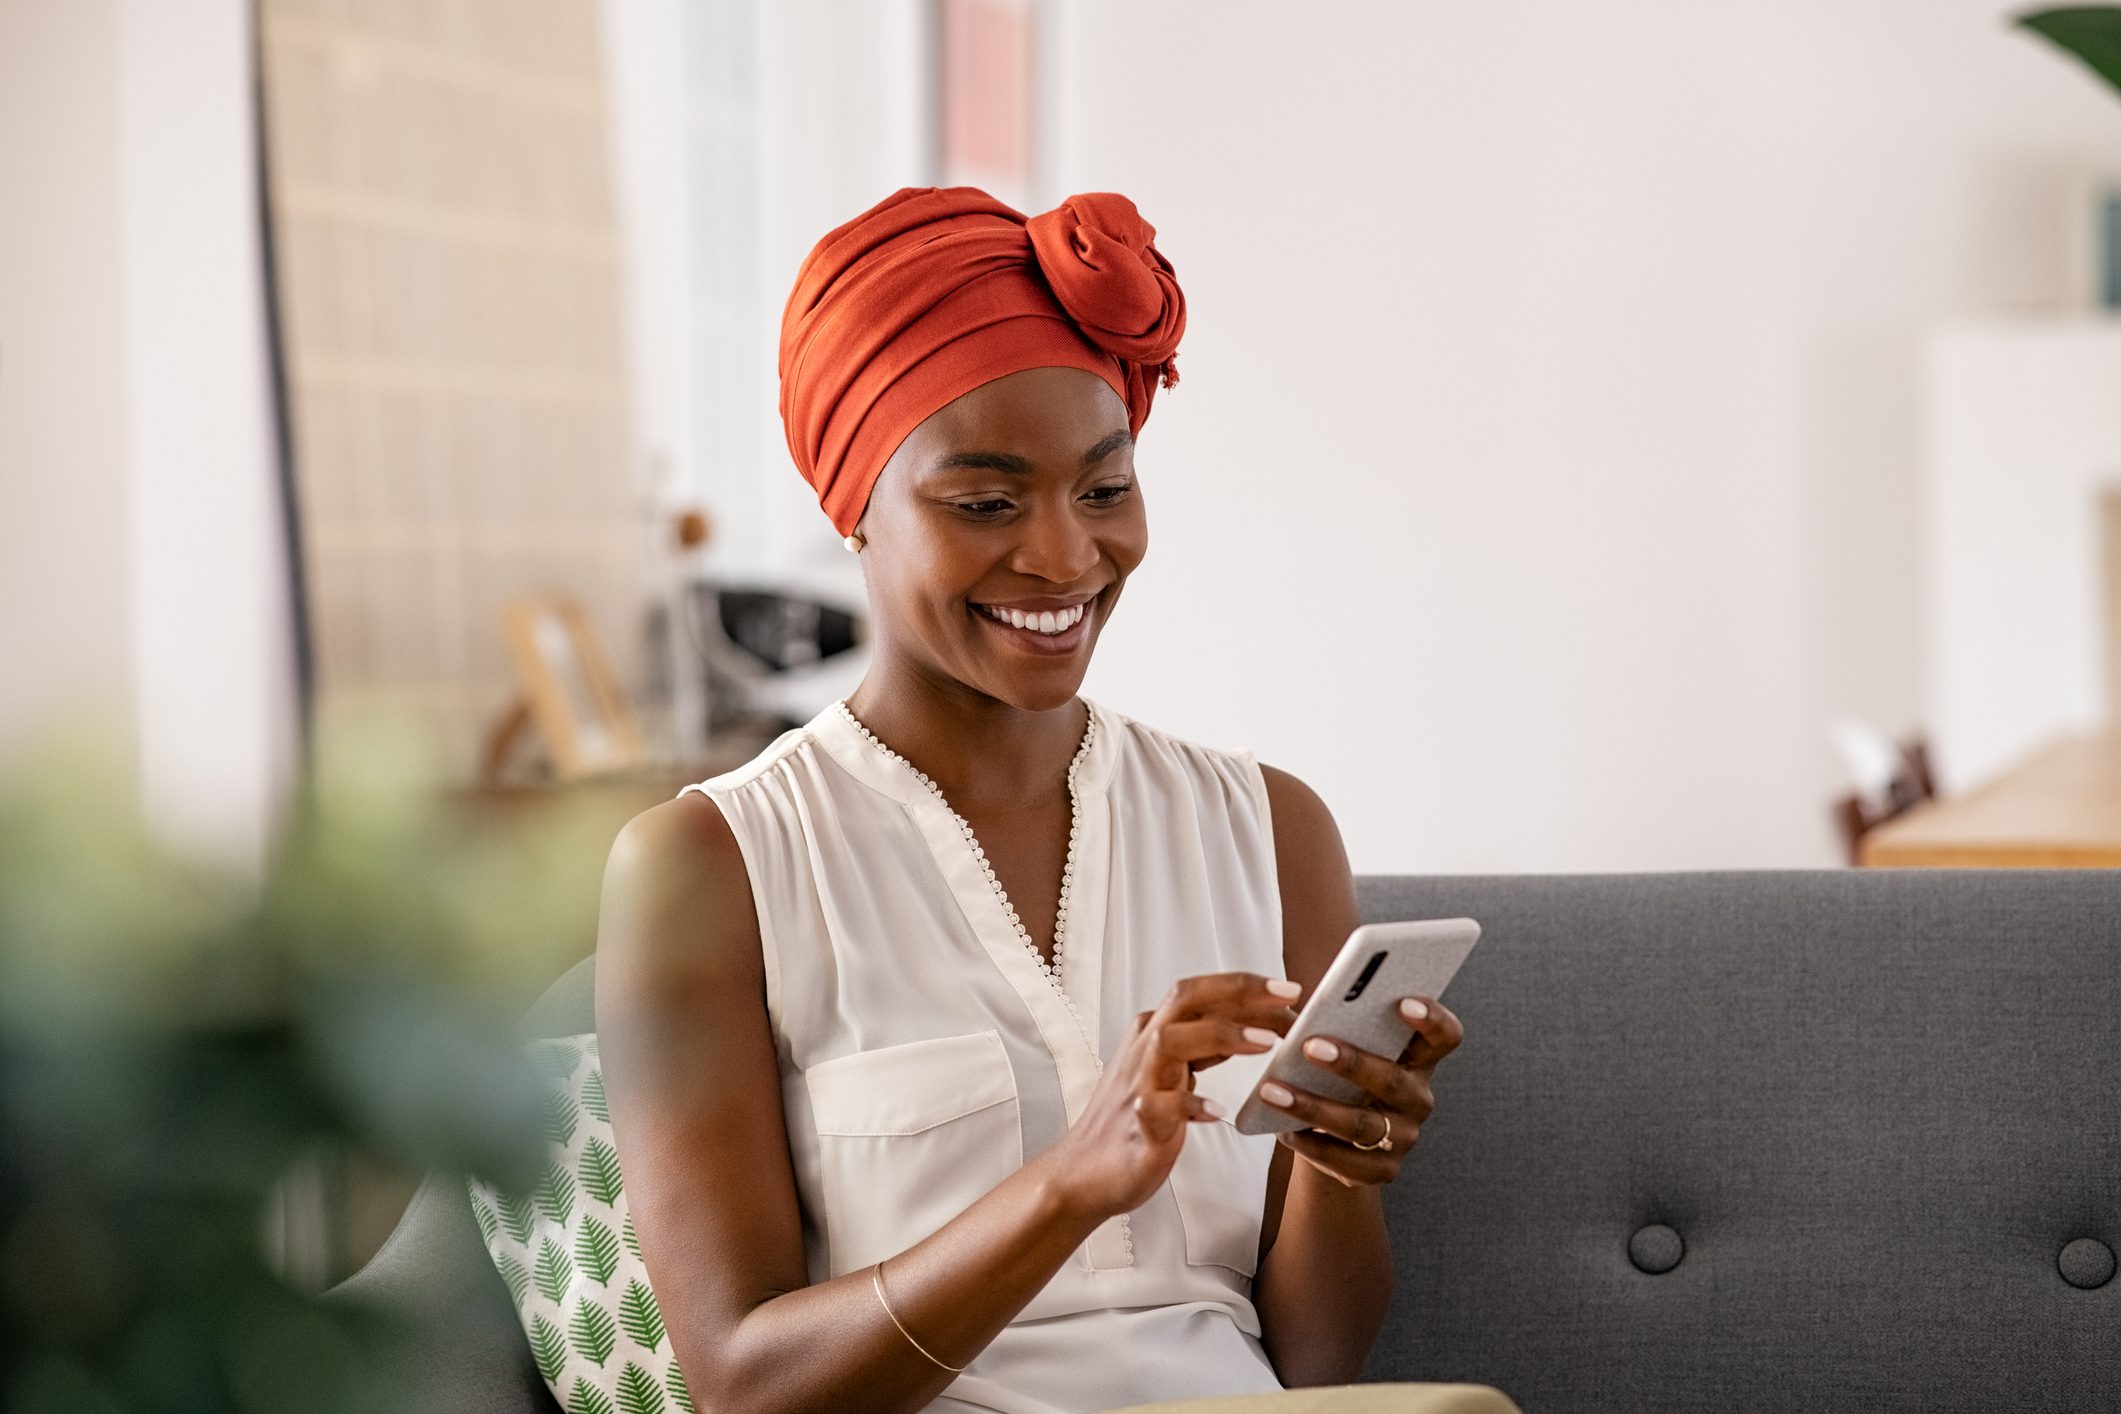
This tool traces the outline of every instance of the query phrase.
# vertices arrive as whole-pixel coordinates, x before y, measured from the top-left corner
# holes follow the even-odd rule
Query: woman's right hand
[[[1295,982],[1236,972],[1193,976],[1179,980],[1157,1010],[1139,1013],[1125,1045],[1109,1059],[1082,1115],[1044,1159],[1053,1166],[1059,1190],[1076,1209],[1102,1218],[1130,1211],[1145,1203],[1167,1177],[1183,1145],[1188,1123],[1220,1119],[1219,1109],[1192,1093],[1192,1071],[1234,1056],[1270,1050],[1295,1019],[1291,1006],[1302,990]]]

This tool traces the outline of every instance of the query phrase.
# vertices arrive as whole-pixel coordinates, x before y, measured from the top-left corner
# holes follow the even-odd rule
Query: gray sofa
[[[2121,872],[1887,872],[1363,879],[1368,919],[1474,915],[1486,936],[1448,994],[1470,1037],[1438,1076],[1439,1106],[1406,1173],[1387,1195],[1399,1288],[1365,1378],[1491,1383],[1533,1414],[1562,1411],[2121,1409],[2121,879]],[[423,1335],[406,1368],[441,1414],[549,1414],[552,1409],[454,1181],[424,1188],[389,1245],[332,1298],[410,1316]],[[533,1017],[545,1035],[588,1029],[588,975],[580,970]]]

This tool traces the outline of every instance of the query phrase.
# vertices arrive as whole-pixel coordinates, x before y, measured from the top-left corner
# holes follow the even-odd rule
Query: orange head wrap
[[[976,188],[905,188],[825,236],[805,259],[784,312],[779,353],[780,408],[791,453],[838,531],[850,534],[884,465],[909,433],[936,410],[986,382],[1033,367],[1077,367],[1102,376],[1126,402],[1130,431],[1140,432],[1160,381],[1167,388],[1178,381],[1174,357],[1185,323],[1185,304],[1171,266],[1152,244],[1155,232],[1126,197],[1109,193],[1080,194],[1031,219]]]

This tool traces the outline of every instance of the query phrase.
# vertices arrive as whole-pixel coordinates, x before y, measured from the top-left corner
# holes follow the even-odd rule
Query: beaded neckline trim
[[[1055,919],[1050,963],[1040,952],[1004,888],[969,822],[953,808],[933,780],[875,736],[842,699],[835,704],[836,710],[873,747],[913,775],[926,788],[954,822],[1021,943],[1065,1005],[1094,1057],[1099,1054],[1095,1038],[1062,982],[1068,915],[1081,827],[1077,774],[1096,741],[1099,725],[1095,708],[1086,703],[1087,719],[1085,734],[1067,769],[1066,780],[1070,801],[1070,827]]]

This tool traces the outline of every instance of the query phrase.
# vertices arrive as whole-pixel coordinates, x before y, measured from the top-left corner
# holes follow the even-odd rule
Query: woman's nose
[[[1057,583],[1071,583],[1084,577],[1097,565],[1099,554],[1097,543],[1083,517],[1072,508],[1037,513],[1027,519],[1025,536],[1019,544],[1014,567],[1018,572]]]

